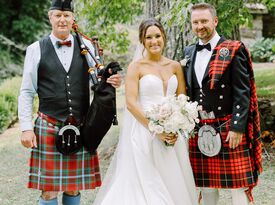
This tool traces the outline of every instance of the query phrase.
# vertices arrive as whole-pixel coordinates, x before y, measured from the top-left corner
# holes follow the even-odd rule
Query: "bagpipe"
[[[81,53],[85,58],[87,62],[88,66],[88,72],[92,82],[91,88],[94,92],[93,100],[90,105],[87,113],[83,121],[80,131],[83,146],[90,152],[95,152],[103,138],[110,128],[112,124],[114,125],[118,125],[117,117],[116,104],[116,89],[110,84],[106,82],[107,78],[121,70],[122,70],[118,62],[112,62],[105,66],[103,64],[103,50],[99,46],[98,39],[96,38],[91,39],[86,36],[78,30],[78,26],[74,22],[73,29],[76,35],[77,40],[80,47]],[[83,37],[90,41],[94,48],[94,53],[86,46],[83,40]],[[94,64],[92,63],[90,59],[94,60]]]

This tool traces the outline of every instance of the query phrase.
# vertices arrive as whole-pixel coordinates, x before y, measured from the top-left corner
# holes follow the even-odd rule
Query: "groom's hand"
[[[229,147],[233,149],[236,149],[234,148],[238,147],[242,140],[242,135],[244,134],[237,132],[229,131],[228,136],[227,134],[226,142],[229,142]]]

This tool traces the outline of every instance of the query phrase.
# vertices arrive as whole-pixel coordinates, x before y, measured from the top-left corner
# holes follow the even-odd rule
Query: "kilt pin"
[[[75,154],[69,155],[64,155],[57,151],[55,144],[55,138],[58,137],[58,130],[62,127],[62,123],[59,121],[46,115],[40,113],[35,122],[34,130],[37,137],[37,141],[38,147],[32,149],[31,154],[28,188],[32,188],[47,191],[70,191],[92,189],[101,185],[101,181],[98,156],[97,153],[91,154],[83,148]]]
[[[220,152],[215,156],[209,157],[201,153],[198,147],[198,134],[189,140],[189,155],[194,175],[195,181],[197,187],[221,188],[235,189],[233,188],[247,188],[246,192],[249,199],[253,203],[252,188],[257,185],[258,180],[258,176],[262,171],[262,163],[260,136],[260,124],[255,84],[251,59],[247,50],[241,42],[226,40],[222,36],[217,45],[214,49],[203,79],[201,88],[199,87],[194,69],[194,64],[196,56],[196,46],[192,45],[185,48],[185,58],[187,63],[184,69],[187,87],[187,93],[192,101],[198,101],[207,112],[213,111],[215,115],[215,119],[201,119],[198,127],[206,124],[214,127],[220,134],[222,144]],[[242,141],[238,147],[234,149],[229,148],[229,144],[226,140],[227,135],[230,130],[243,133]],[[240,88],[246,88],[248,89],[242,93]],[[236,85],[232,84],[236,81]],[[243,98],[245,95],[247,99]]]

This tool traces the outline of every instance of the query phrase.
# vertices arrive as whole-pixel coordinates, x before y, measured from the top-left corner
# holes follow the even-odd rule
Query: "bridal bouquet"
[[[199,107],[197,102],[191,102],[187,100],[189,99],[185,94],[181,94],[177,96],[171,96],[165,97],[163,101],[159,104],[153,105],[152,109],[146,112],[146,116],[149,120],[149,130],[155,134],[165,133],[170,134],[176,134],[179,132],[184,132],[191,133],[195,126],[195,124],[199,122],[198,115],[198,111],[202,109],[200,105]]]

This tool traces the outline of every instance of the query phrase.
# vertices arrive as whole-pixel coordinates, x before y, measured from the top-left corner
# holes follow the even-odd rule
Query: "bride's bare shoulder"
[[[171,65],[173,67],[178,67],[180,65],[179,62],[176,61],[168,58],[166,56],[164,60],[166,62],[164,63]]]
[[[144,65],[148,64],[148,61],[144,59],[139,59],[141,60],[133,61],[129,64],[128,69],[133,69],[140,70],[143,66],[144,68]]]

